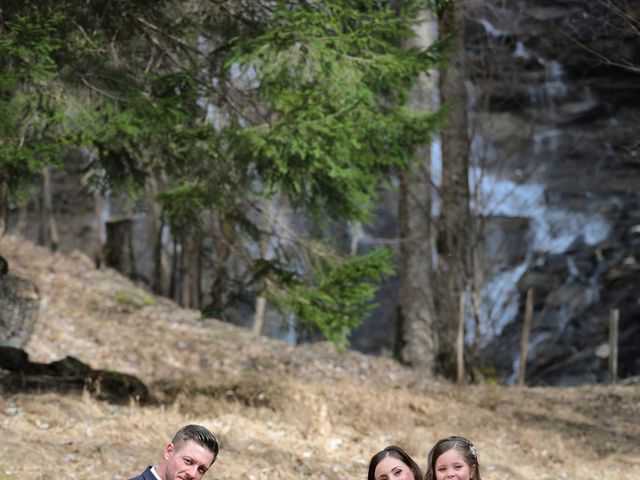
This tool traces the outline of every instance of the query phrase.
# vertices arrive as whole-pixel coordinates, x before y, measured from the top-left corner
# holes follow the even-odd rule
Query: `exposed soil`
[[[211,319],[202,319],[197,311],[183,309],[168,300],[153,296],[112,270],[97,270],[84,254],[56,255],[18,238],[6,236],[0,240],[0,252],[9,262],[12,273],[36,282],[41,296],[39,323],[26,349],[32,362],[51,362],[71,355],[95,369],[115,370],[140,377],[158,399],[158,405],[142,406],[133,400],[123,405],[99,401],[87,391],[81,394],[4,392],[0,397],[0,422],[3,440],[0,446],[0,479],[127,479],[160,459],[163,447],[177,428],[187,423],[200,423],[210,428],[222,442],[220,458],[205,479],[365,479],[369,457],[388,444],[402,445],[424,468],[428,451],[438,438],[455,433],[470,437],[479,449],[482,480],[555,479],[637,480],[640,476],[640,385],[598,385],[568,388],[521,388],[490,385],[456,386],[443,381],[425,380],[416,372],[389,359],[336,351],[332,345],[322,343],[293,348],[282,342],[253,336],[249,331]]]

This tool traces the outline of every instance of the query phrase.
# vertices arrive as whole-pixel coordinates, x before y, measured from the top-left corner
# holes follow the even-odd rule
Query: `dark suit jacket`
[[[128,480],[157,480],[153,473],[151,471],[151,467],[148,467],[141,475],[134,477]]]

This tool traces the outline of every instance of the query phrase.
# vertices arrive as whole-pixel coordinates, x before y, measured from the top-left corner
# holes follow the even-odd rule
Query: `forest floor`
[[[566,388],[534,388],[487,385],[458,386],[442,381],[422,379],[418,373],[387,358],[338,351],[326,342],[293,348],[278,340],[254,337],[245,329],[207,318],[150,294],[112,270],[97,270],[84,254],[55,254],[14,237],[6,236],[0,240],[0,252],[8,259],[12,273],[36,282],[41,296],[40,320],[26,349],[32,361],[49,362],[71,355],[94,368],[114,370],[138,376],[162,403],[144,407],[133,401],[120,405],[97,400],[90,394],[30,393],[1,393],[0,398],[0,479],[127,479],[158,460],[172,433],[186,423],[202,423],[218,436],[222,446],[218,461],[205,479],[365,479],[368,461],[375,452],[390,444],[402,445],[424,468],[429,449],[438,438],[453,434],[468,436],[477,445],[483,480],[556,479],[637,480],[640,476],[640,385],[596,385]]]

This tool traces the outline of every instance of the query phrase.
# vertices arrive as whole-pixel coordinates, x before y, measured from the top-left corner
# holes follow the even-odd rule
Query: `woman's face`
[[[411,469],[402,461],[391,456],[387,456],[383,460],[379,462],[375,469],[374,474],[375,480],[419,480],[421,479],[416,479]]]
[[[436,480],[469,480],[472,478],[475,471],[475,466],[469,466],[462,455],[456,449],[450,449],[439,456],[436,461],[435,468]]]

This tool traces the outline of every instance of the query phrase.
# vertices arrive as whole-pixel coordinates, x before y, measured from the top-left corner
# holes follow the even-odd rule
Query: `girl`
[[[428,459],[428,465],[425,480],[481,480],[478,459],[478,453],[474,445],[467,438],[459,436],[451,436],[440,440],[434,445],[429,454]]]

